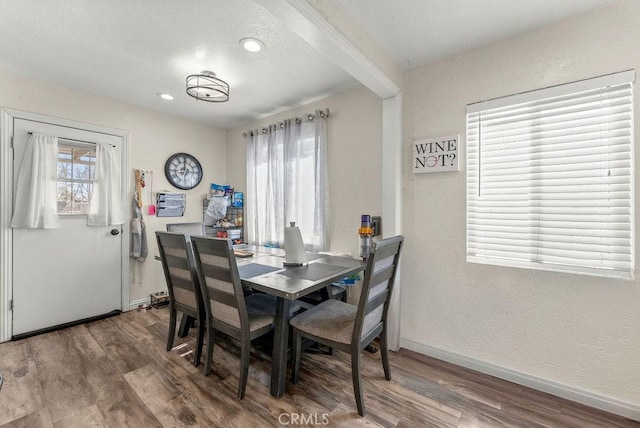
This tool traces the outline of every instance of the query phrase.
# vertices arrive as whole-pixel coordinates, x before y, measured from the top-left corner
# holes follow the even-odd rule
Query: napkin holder
[[[284,266],[286,267],[301,266],[307,263],[307,258],[300,230],[299,228],[295,226],[295,222],[291,222],[289,227],[285,227],[284,234],[285,256]]]

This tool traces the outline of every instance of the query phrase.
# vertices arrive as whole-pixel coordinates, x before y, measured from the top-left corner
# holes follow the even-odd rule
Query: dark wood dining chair
[[[238,391],[238,399],[244,398],[248,375],[251,341],[269,333],[273,328],[275,319],[276,301],[275,297],[263,294],[252,294],[245,297],[239,275],[231,240],[225,239],[201,237],[192,237],[195,263],[205,304],[205,310],[207,330],[207,342],[204,375],[209,375],[212,368],[214,334],[217,330],[239,341],[241,350],[240,373]]]
[[[201,358],[204,336],[204,329],[203,325],[205,314],[205,309],[201,293],[201,289],[197,275],[191,247],[188,236],[183,233],[173,233],[156,231],[157,241],[169,295],[169,306],[170,318],[167,345],[167,352],[173,348],[176,324],[177,312],[181,312],[185,316],[191,317],[197,321],[197,336],[194,357],[194,366],[198,365]]]
[[[387,317],[390,299],[393,287],[404,237],[397,236],[376,242],[372,245],[365,270],[365,275],[358,307],[335,299],[329,299],[291,319],[290,323],[293,328],[293,384],[298,382],[301,361],[302,339],[307,338],[339,350],[350,353],[351,359],[353,385],[358,412],[361,416],[365,415],[360,369],[361,351],[377,337],[379,337],[384,375],[387,380],[391,379],[387,338]]]
[[[167,232],[172,232],[186,234],[190,241],[190,236],[206,236],[206,230],[204,222],[183,222],[181,223],[170,223],[166,225]],[[196,320],[192,317],[186,314],[183,314],[177,336],[183,338],[187,336],[190,328],[194,326]]]

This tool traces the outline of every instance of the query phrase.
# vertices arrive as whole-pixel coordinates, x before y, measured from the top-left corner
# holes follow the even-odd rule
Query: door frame
[[[13,153],[12,140],[14,119],[21,119],[47,123],[54,125],[74,128],[94,132],[112,135],[120,138],[122,142],[122,196],[123,208],[130,205],[126,202],[129,183],[128,167],[129,163],[128,136],[127,131],[34,113],[11,109],[1,108],[0,113],[0,343],[10,340],[12,336],[12,324],[13,312],[11,308],[11,301],[13,294],[13,234],[10,226],[13,209]],[[121,311],[128,311],[130,295],[129,250],[130,241],[129,220],[122,225],[121,256]]]

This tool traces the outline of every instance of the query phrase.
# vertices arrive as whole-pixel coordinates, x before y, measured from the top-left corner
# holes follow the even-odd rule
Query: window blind
[[[633,278],[634,256],[633,82],[636,73],[629,71],[467,106],[467,261],[629,279]]]

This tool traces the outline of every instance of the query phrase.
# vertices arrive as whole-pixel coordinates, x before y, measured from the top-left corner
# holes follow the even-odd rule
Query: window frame
[[[71,148],[73,154],[73,150],[87,150],[93,152],[93,169],[90,165],[90,179],[77,179],[72,176],[71,178],[61,178],[56,175],[56,192],[58,195],[58,185],[61,183],[70,184],[73,189],[73,184],[86,184],[90,186],[87,201],[87,213],[77,212],[66,213],[58,210],[57,215],[61,217],[84,217],[88,216],[88,211],[94,184],[95,172],[96,145],[92,143],[86,143],[67,140],[60,138],[58,144],[58,156],[61,154],[60,148]],[[72,154],[71,165],[71,169],[73,172],[73,156]],[[57,166],[61,161],[59,156],[57,160]]]
[[[632,280],[635,266],[635,215],[634,130],[634,103],[633,84],[635,80],[635,70],[622,72],[485,101],[468,105],[466,109],[467,143],[466,252],[467,262],[607,277]],[[576,255],[572,265],[568,256],[566,262],[555,262],[545,261],[545,256],[528,257],[526,251],[546,251],[545,233],[541,232],[542,226],[533,227],[535,239],[519,238],[513,246],[524,251],[519,256],[515,250],[511,258],[481,246],[491,248],[491,239],[501,242],[498,236],[508,227],[499,225],[500,229],[495,231],[484,222],[494,214],[483,212],[499,206],[495,199],[482,194],[482,179],[487,180],[487,171],[496,167],[483,165],[482,143],[483,139],[482,115],[504,111],[511,114],[528,103],[542,103],[555,99],[574,96],[587,91],[603,90],[628,84],[630,113],[629,123],[628,150],[630,158],[628,168],[630,173],[620,176],[626,179],[625,185],[629,185],[629,215],[628,235],[623,238],[629,242],[628,259],[618,263],[584,266]],[[548,190],[539,190],[540,200],[528,207],[528,215],[539,218],[538,222],[543,224],[543,204],[542,199],[550,194]],[[527,176],[527,172],[519,171],[504,178],[499,178],[496,188],[506,188],[510,183],[499,180],[522,179]],[[532,148],[542,150],[544,137],[531,137]],[[564,255],[572,252],[567,249],[568,242],[572,242],[569,234],[565,241],[559,240]],[[549,173],[549,164],[543,161],[539,165],[539,174]],[[617,210],[609,202],[605,207],[607,217]],[[492,144],[490,132],[484,131],[485,145]],[[498,166],[494,171],[503,172],[513,165],[505,162],[505,166]],[[601,197],[578,199],[589,202],[600,201]],[[499,154],[494,158],[485,158],[485,163],[494,160],[506,155]],[[617,256],[622,253],[601,251],[602,254]],[[545,110],[541,110],[543,119],[552,116]],[[606,155],[611,157],[612,150],[609,142]],[[504,198],[507,202],[511,194],[505,190]],[[537,155],[531,154],[527,159],[530,163]],[[497,208],[498,212],[505,213],[508,209]],[[529,191],[533,185],[521,187]],[[610,266],[622,264],[626,266],[618,268]],[[599,246],[606,246],[601,237]],[[552,144],[563,144],[568,138],[564,138],[561,142]],[[594,120],[603,118],[607,114],[602,114]],[[607,134],[607,141],[612,140],[611,135]],[[503,249],[501,253],[508,253],[509,249]],[[532,241],[528,245],[524,241]],[[560,170],[566,172],[569,168]],[[509,138],[508,143],[514,142]]]

